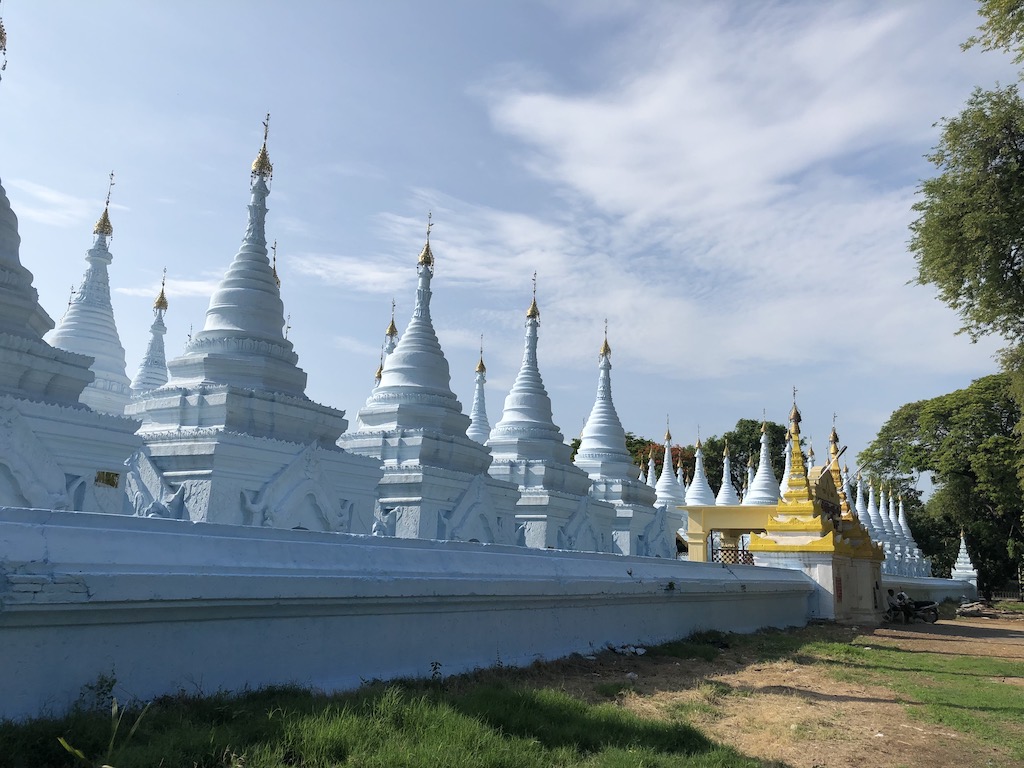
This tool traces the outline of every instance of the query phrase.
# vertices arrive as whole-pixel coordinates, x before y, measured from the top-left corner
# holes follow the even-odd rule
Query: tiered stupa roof
[[[21,240],[18,230],[18,221],[3,186],[0,182],[0,349],[3,353],[3,363],[0,367],[0,394],[10,394],[28,399],[58,403],[66,405],[77,404],[82,390],[95,376],[89,369],[91,359],[78,354],[54,349],[43,341],[44,336],[55,324],[39,303],[38,294],[32,283],[33,274],[21,264],[19,253]]]
[[[536,286],[532,301],[526,315],[523,361],[514,383],[505,399],[502,417],[492,430],[487,445],[491,446],[494,464],[515,462],[517,468],[510,478],[522,488],[543,486],[547,490],[554,490],[577,495],[587,495],[591,486],[588,473],[571,463],[571,450],[553,419],[551,401],[543,383],[539,369],[537,352],[539,336],[540,312],[536,299]]]
[[[44,338],[53,346],[67,351],[90,356],[94,359],[90,368],[95,375],[94,380],[83,390],[80,401],[98,411],[122,416],[131,396],[129,379],[126,374],[125,352],[118,335],[111,302],[108,268],[113,259],[108,246],[114,231],[109,217],[110,194],[108,190],[106,205],[93,230],[95,240],[86,257],[88,266],[80,286],[73,296],[64,315],[55,328]]]
[[[591,479],[634,480],[636,472],[636,467],[626,446],[625,432],[612,399],[611,378],[611,349],[606,335],[599,353],[599,376],[595,401],[581,434],[581,441],[574,460],[576,466],[587,472]],[[667,465],[671,472],[671,460]]]
[[[265,225],[272,172],[265,129],[264,142],[252,167],[248,224],[239,250],[211,298],[203,329],[192,336],[183,355],[169,362],[170,385],[179,387],[220,384],[305,398],[306,373],[297,366],[298,357],[283,332],[286,324],[280,290],[268,253]]]
[[[127,410],[145,418],[140,433],[148,437],[195,426],[215,428],[252,436],[271,438],[295,443],[333,445],[347,425],[343,412],[311,402],[305,395],[306,373],[297,365],[298,357],[286,335],[286,321],[278,281],[269,257],[265,229],[273,167],[267,149],[269,117],[264,124],[263,142],[251,170],[247,226],[239,249],[210,300],[203,329],[191,337],[182,355],[168,362],[169,380],[165,385],[138,396]]]
[[[169,306],[166,295],[166,274],[161,283],[161,289],[153,305],[154,318],[150,331],[150,337],[146,351],[135,377],[131,383],[132,393],[138,394],[150,391],[166,384],[168,377],[165,352],[164,339],[166,328],[163,318]]]
[[[732,482],[731,475],[731,465],[728,444],[726,442],[723,452],[723,468],[722,483],[718,494],[716,497],[716,505],[721,506],[734,506],[740,504],[740,499]]]
[[[714,494],[707,479],[703,458],[703,450],[699,436],[695,445],[695,464],[693,477],[686,491],[684,503],[688,506],[713,506],[716,502]]]
[[[685,500],[674,472],[671,448],[671,433],[667,429],[665,437],[665,448],[662,471],[655,487],[658,506],[666,506],[671,509],[683,504]]]
[[[480,358],[475,370],[475,385],[473,402],[470,417],[471,422],[466,434],[469,438],[481,444],[485,444],[490,434],[490,426],[486,410],[485,393],[486,373],[486,367],[484,363],[482,344],[481,346]]]
[[[957,557],[952,570],[952,578],[976,582],[978,577],[978,572],[969,555],[963,530],[961,531],[959,548]]]
[[[405,331],[390,354],[384,356],[380,380],[359,412],[351,433],[374,432],[396,429],[422,429],[435,430],[446,435],[466,437],[471,421],[450,386],[450,369],[433,327],[431,313],[431,282],[434,272],[434,260],[429,237],[432,224],[428,223],[427,237],[417,259],[417,289],[413,312]],[[482,466],[477,466],[475,471],[485,470],[488,463],[485,455]]]
[[[756,472],[742,501],[743,505],[755,505],[762,506],[778,504],[780,484],[772,471],[769,441],[766,422],[762,422],[760,456]],[[794,464],[791,463],[791,471]]]

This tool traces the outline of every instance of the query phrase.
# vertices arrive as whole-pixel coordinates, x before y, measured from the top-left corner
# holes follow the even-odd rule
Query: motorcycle
[[[918,620],[928,623],[934,623],[939,619],[938,603],[931,601],[919,601],[915,600],[913,603],[913,611],[911,615],[907,616],[900,606],[890,606],[883,616],[883,620],[889,622],[894,622],[901,621],[905,623],[911,623]]]

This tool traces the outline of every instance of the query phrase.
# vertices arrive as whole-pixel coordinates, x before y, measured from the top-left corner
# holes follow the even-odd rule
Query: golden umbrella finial
[[[272,179],[273,167],[270,161],[267,149],[267,141],[269,133],[269,127],[270,113],[268,112],[263,123],[264,131],[263,144],[257,156],[252,165],[252,176],[254,181],[257,176],[263,178],[268,181]]]
[[[166,272],[166,268],[164,268],[161,284],[161,288],[153,306],[154,310],[166,311],[168,308],[168,302],[165,294]]]
[[[540,315],[540,311],[536,301],[537,283],[537,273],[535,270],[532,277],[533,289],[533,296],[531,304],[526,315],[528,319],[539,319]]]
[[[106,197],[104,211],[94,227],[93,234],[99,235],[103,235],[107,237],[112,237],[113,231],[109,216],[109,210],[112,188],[115,184],[114,179],[114,173],[112,170],[109,177],[108,191]]]
[[[426,237],[425,244],[418,257],[418,264],[429,267],[432,273],[434,265],[434,259],[429,239],[431,230],[433,225],[432,220],[432,212],[428,210],[428,220],[426,228]]]
[[[478,364],[475,369],[476,373],[486,373],[486,369],[483,358],[483,334],[481,334],[480,339],[480,356]]]

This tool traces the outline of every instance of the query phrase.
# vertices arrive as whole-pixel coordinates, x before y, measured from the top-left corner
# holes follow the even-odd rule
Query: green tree
[[[864,470],[880,478],[895,478],[896,488],[905,494],[911,525],[922,551],[935,558],[936,572],[947,575],[957,550],[960,529],[964,529],[979,576],[979,588],[987,594],[1022,569],[1024,502],[1016,469],[1024,456],[1014,429],[1022,414],[1011,393],[1009,374],[997,374],[978,379],[968,387],[946,395],[905,405],[893,414],[859,458]],[[922,473],[930,473],[935,491],[923,506],[911,490]]]
[[[913,206],[920,216],[911,225],[912,237],[910,245],[918,265],[918,283],[934,285],[941,299],[959,313],[965,331],[975,338],[995,332],[1016,343],[1024,339],[1024,104],[1015,85],[990,91],[976,89],[959,116],[943,121],[940,142],[928,158],[940,171],[939,175],[920,184],[921,199]]]
[[[1024,0],[979,0],[979,15],[985,19],[979,27],[980,34],[971,37],[963,45],[964,50],[979,44],[984,50],[1002,50],[1015,55],[1014,61],[1020,65],[1024,60]]]

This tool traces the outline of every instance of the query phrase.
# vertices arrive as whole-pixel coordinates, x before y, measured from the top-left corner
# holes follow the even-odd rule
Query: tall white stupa
[[[164,276],[159,293],[153,304],[154,319],[151,325],[150,336],[145,353],[135,376],[131,383],[132,394],[137,395],[150,391],[167,383],[168,379],[164,340],[167,330],[164,321],[164,316],[169,306],[166,294],[166,276]]]
[[[474,394],[470,417],[471,421],[470,426],[467,431],[467,436],[474,441],[485,444],[490,434],[490,424],[487,416],[485,395],[486,369],[483,357],[483,349],[481,340],[480,358],[475,370],[475,383]]]
[[[4,188],[0,182],[0,505],[113,513],[125,513],[123,463],[141,442],[134,434],[139,422],[122,417],[95,412],[79,402],[82,392],[94,379],[93,358],[50,346],[42,338],[55,324],[39,303],[31,272],[21,264],[18,222]]]
[[[108,268],[112,261],[109,242],[113,235],[113,227],[109,215],[110,191],[114,184],[112,171],[105,207],[93,230],[94,242],[86,257],[88,265],[79,287],[72,296],[65,313],[54,329],[43,338],[52,346],[92,357],[94,361],[90,367],[96,377],[86,386],[80,397],[81,402],[100,412],[122,416],[131,396],[130,382],[126,372],[125,352],[119,337],[112,308]]]
[[[675,556],[674,531],[679,522],[678,499],[672,504],[657,506],[660,493],[636,477],[637,469],[627,448],[625,433],[613,402],[611,384],[611,351],[606,332],[599,354],[599,372],[596,398],[581,435],[581,441],[574,460],[575,465],[587,473],[591,481],[591,495],[596,499],[613,504],[616,515],[613,533],[613,552],[624,554],[670,558]],[[662,471],[672,474],[670,453]]]
[[[520,370],[504,403],[502,417],[494,427],[488,440],[494,459],[490,472],[492,476],[519,486],[521,497],[517,509],[517,542],[530,547],[612,552],[616,513],[613,505],[590,496],[591,480],[588,473],[571,462],[571,449],[553,420],[551,402],[540,375],[537,355],[540,312],[536,299],[536,277],[534,277],[534,297],[526,314],[524,354]]]
[[[267,149],[268,114],[263,144],[252,166],[247,226],[241,246],[210,300],[203,329],[190,338],[183,354],[168,363],[170,378],[164,385],[140,394],[128,405],[128,412],[141,418],[144,449],[131,457],[128,494],[136,513],[222,523],[368,533],[372,522],[374,489],[381,472],[376,462],[344,452],[334,443],[348,425],[342,411],[312,402],[305,394],[306,374],[297,365],[298,358],[284,332],[286,322],[276,268],[268,258],[265,223],[273,169]]]
[[[742,505],[756,505],[773,506],[779,502],[780,483],[774,474],[771,462],[770,446],[767,431],[767,423],[763,421],[761,430],[760,447],[760,454],[756,472],[742,501]]]
[[[339,440],[344,449],[375,459],[385,472],[378,488],[373,527],[374,533],[410,538],[446,539],[495,543],[515,543],[515,505],[520,495],[513,484],[489,476],[490,450],[467,435],[471,422],[450,387],[450,370],[433,327],[431,315],[431,284],[435,267],[428,222],[426,241],[417,259],[417,289],[413,313],[403,335],[383,361],[379,380],[357,416],[354,428]]]

